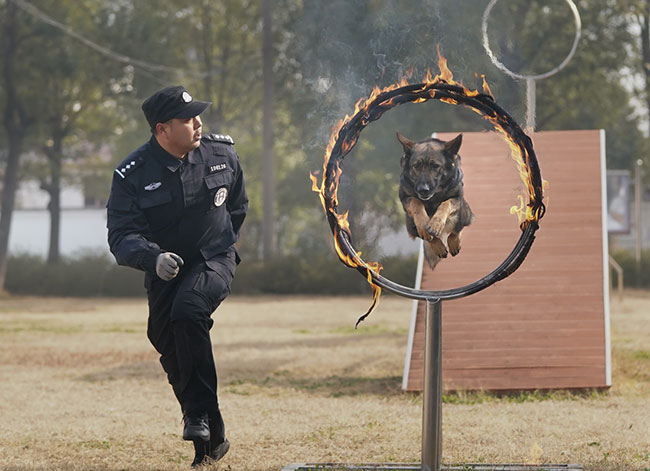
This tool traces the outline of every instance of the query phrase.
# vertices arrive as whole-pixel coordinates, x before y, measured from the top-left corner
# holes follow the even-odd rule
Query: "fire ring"
[[[363,103],[358,103],[355,114],[343,122],[333,144],[326,153],[322,186],[318,189],[313,176],[314,190],[319,192],[335,242],[337,253],[343,263],[364,275],[374,289],[374,301],[364,319],[374,307],[381,288],[411,299],[424,300],[436,299],[443,300],[458,299],[482,290],[512,274],[521,264],[529,252],[545,210],[543,199],[543,182],[531,140],[509,114],[496,104],[484,81],[484,93],[469,89],[453,80],[446,64],[442,63],[448,74],[444,79],[439,76],[422,83],[394,86],[382,91],[377,91]],[[379,274],[380,265],[366,263],[354,248],[351,241],[352,237],[346,215],[339,215],[337,193],[342,161],[356,144],[362,130],[370,123],[377,120],[387,111],[399,105],[411,102],[420,103],[435,99],[451,104],[466,106],[491,122],[495,130],[499,131],[510,144],[515,159],[519,163],[520,171],[528,189],[529,202],[526,208],[526,218],[520,225],[522,233],[511,253],[489,274],[470,284],[453,289],[438,291],[418,290],[395,283]]]

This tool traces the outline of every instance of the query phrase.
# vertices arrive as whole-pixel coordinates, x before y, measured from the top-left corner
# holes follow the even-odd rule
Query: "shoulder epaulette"
[[[132,157],[130,156],[120,163],[120,165],[115,169],[115,173],[117,173],[121,178],[125,178],[133,169],[137,167],[142,163],[142,159],[138,156]]]
[[[211,141],[225,143],[227,144],[234,145],[234,141],[230,135],[227,135],[211,133],[206,135],[205,134],[205,138]]]

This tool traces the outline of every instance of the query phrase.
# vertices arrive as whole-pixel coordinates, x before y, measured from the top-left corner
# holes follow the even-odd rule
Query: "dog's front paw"
[[[425,228],[425,229],[431,236],[439,238],[442,234],[445,226],[445,222],[440,218],[436,217],[432,217],[429,221]]]
[[[449,253],[453,256],[455,256],[460,252],[461,246],[460,238],[458,234],[453,233],[451,234],[450,234],[447,241],[449,249]]]
[[[422,226],[417,226],[417,230],[418,236],[424,240],[425,241],[430,241],[434,239],[434,236],[430,234],[424,225]]]

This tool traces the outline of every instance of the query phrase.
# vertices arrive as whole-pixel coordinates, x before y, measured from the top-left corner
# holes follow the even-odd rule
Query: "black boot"
[[[183,419],[184,423],[183,436],[183,440],[196,440],[209,442],[210,438],[210,430],[208,422],[208,417],[207,413],[185,413]]]
[[[217,462],[222,459],[229,450],[230,444],[227,439],[224,439],[213,447],[209,442],[198,440],[194,441],[195,456],[191,466],[195,468],[201,467],[203,465],[209,465]]]
[[[212,445],[209,453],[210,458],[216,462],[222,459],[229,450],[230,444],[228,440],[224,438],[222,442],[213,447]]]
[[[191,466],[193,468],[199,467],[205,463],[210,460],[209,455],[210,448],[209,441],[195,440],[194,442],[195,456]]]
[[[230,447],[229,441],[225,437],[225,428],[220,411],[218,409],[209,413],[209,424],[211,432],[209,455],[212,460],[219,461],[228,451]]]

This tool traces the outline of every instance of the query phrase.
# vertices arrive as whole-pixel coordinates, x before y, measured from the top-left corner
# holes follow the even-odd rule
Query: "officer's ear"
[[[157,123],[155,127],[155,135],[160,135],[165,133],[167,126],[167,124],[165,123]]]

